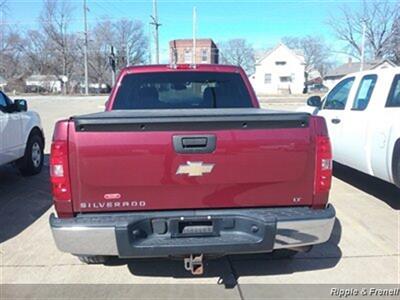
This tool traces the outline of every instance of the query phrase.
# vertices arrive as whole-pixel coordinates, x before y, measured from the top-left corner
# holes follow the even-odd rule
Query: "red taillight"
[[[68,161],[68,146],[66,141],[53,141],[51,148],[50,163],[50,175],[52,186],[52,190],[54,201],[71,201],[71,194],[69,178]]]
[[[332,177],[332,152],[329,137],[325,136],[317,136],[316,141],[316,167],[315,176],[314,191],[314,195],[316,195],[329,192],[331,187]]]

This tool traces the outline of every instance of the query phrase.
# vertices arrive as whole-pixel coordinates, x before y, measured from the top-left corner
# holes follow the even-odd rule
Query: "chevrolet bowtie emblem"
[[[203,162],[192,162],[188,161],[186,164],[182,165],[179,166],[176,172],[176,174],[186,174],[191,177],[194,176],[203,176],[204,173],[209,173],[213,170],[214,164],[203,164]]]

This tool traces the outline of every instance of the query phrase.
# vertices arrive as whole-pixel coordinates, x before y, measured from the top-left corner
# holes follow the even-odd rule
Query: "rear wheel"
[[[393,163],[392,168],[394,183],[399,189],[400,187],[400,140],[398,140],[395,145],[393,155]]]
[[[400,158],[398,159],[397,160],[397,179],[395,183],[399,189],[400,187]]]
[[[22,175],[27,176],[35,175],[41,172],[43,166],[44,154],[44,144],[43,139],[39,133],[34,132],[30,136],[27,143],[25,151],[24,157],[17,161],[17,166],[22,174]]]
[[[108,257],[106,256],[86,256],[78,255],[79,260],[84,263],[89,264],[104,264],[108,259]]]

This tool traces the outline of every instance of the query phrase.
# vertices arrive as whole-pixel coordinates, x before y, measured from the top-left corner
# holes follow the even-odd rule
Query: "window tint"
[[[113,109],[159,109],[182,108],[220,108],[253,107],[251,99],[247,89],[240,75],[235,73],[196,72],[190,71],[183,71],[181,72],[167,72],[134,74],[126,75],[123,79],[114,102]]]
[[[8,101],[4,94],[1,91],[0,93],[0,109],[1,111],[5,111],[6,106],[7,108],[8,102]]]
[[[394,77],[394,78],[389,95],[386,105],[386,107],[400,107],[400,74],[399,74]]]
[[[351,77],[344,80],[338,83],[327,96],[324,105],[324,109],[332,109],[341,110],[345,109],[345,108],[349,94],[355,78]]]
[[[362,78],[362,79],[357,91],[357,93],[355,97],[353,105],[352,110],[365,110],[367,107],[369,102],[377,80],[377,75],[367,75]]]

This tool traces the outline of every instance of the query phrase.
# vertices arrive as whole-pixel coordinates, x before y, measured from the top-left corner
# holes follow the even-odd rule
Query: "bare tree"
[[[321,37],[308,36],[302,37],[283,37],[282,42],[290,48],[300,50],[304,56],[305,62],[305,70],[307,73],[313,70],[317,70],[320,74],[323,77],[332,66],[334,64],[329,59],[331,52],[329,47]]]
[[[89,33],[90,38],[89,45],[89,77],[91,82],[96,82],[100,84],[107,83],[105,84],[111,85],[110,69],[108,61],[108,57],[110,52],[110,48],[114,34],[112,22],[109,20],[105,20],[96,24],[94,27]]]
[[[54,74],[61,80],[64,76],[69,80],[73,72],[75,59],[74,55],[74,51],[76,51],[76,36],[70,33],[69,29],[72,13],[72,7],[68,2],[56,0],[45,0],[39,20],[44,33],[51,43],[51,48],[54,53],[53,60],[51,64]],[[63,92],[67,91],[68,83],[63,84]]]
[[[143,23],[138,21],[134,21],[123,19],[118,21],[114,25],[115,33],[115,37],[113,40],[115,45],[119,45],[118,57],[119,67],[125,66],[128,60],[129,55],[129,64],[134,65],[141,64],[145,62],[147,58],[148,42],[143,29]]]
[[[71,2],[62,0],[44,0],[42,9],[39,19],[39,29],[33,29],[22,32],[17,31],[7,24],[2,17],[0,21],[0,74],[10,81],[17,81],[22,89],[27,76],[34,74],[49,75],[55,75],[63,84],[63,91],[70,92],[82,82],[84,73],[83,66],[80,62],[83,58],[83,39],[82,35],[71,30],[73,8]],[[116,50],[117,69],[126,66],[128,59],[131,65],[141,64],[147,62],[148,48],[148,42],[141,22],[123,19],[116,21],[104,19],[95,24],[89,31],[89,78],[92,83],[105,84],[111,84],[111,72],[108,59],[110,52],[110,46],[114,46]],[[0,0],[0,12],[6,11],[6,0]],[[65,77],[69,80],[66,84],[61,81]]]
[[[225,64],[230,64],[240,66],[250,75],[254,70],[255,61],[254,48],[244,39],[232,39],[225,42],[220,43],[219,47],[220,49],[221,62]]]
[[[30,74],[51,74],[52,70],[51,68],[52,54],[52,46],[49,40],[41,31],[37,30],[28,30],[25,35],[24,41],[21,45],[24,55],[27,73]]]
[[[356,58],[360,58],[362,51],[361,39],[362,39],[363,26],[365,26],[366,38],[366,53],[370,59],[380,59],[384,57],[388,54],[390,44],[393,37],[393,23],[397,13],[400,8],[399,1],[394,2],[387,0],[363,1],[363,8],[360,10],[353,10],[346,6],[341,7],[340,17],[336,15],[329,18],[328,23],[335,33],[338,39],[346,43],[345,49],[340,51]]]
[[[5,78],[9,79],[15,77],[19,77],[23,75],[22,67],[23,65],[21,58],[23,54],[21,46],[22,42],[22,38],[20,33],[8,27],[2,29],[2,40],[0,48],[0,72]]]
[[[6,18],[8,13],[7,0],[0,0],[0,70],[0,74],[7,80],[8,84],[7,86],[15,89],[22,90],[24,72],[23,53],[21,45],[23,39],[21,33],[17,30],[9,25]]]
[[[96,24],[90,32],[89,50],[89,74],[92,82],[111,84],[110,69],[108,59],[110,52],[110,47],[114,46],[116,50],[117,69],[127,66],[128,56],[130,65],[136,65],[146,62],[148,48],[147,39],[144,33],[142,22],[127,20],[123,19],[115,22],[106,19],[101,22]]]
[[[393,36],[390,45],[389,49],[390,48],[389,52],[390,52],[389,56],[393,61],[399,65],[400,63],[400,14],[399,12],[393,24],[392,32],[393,30]]]

